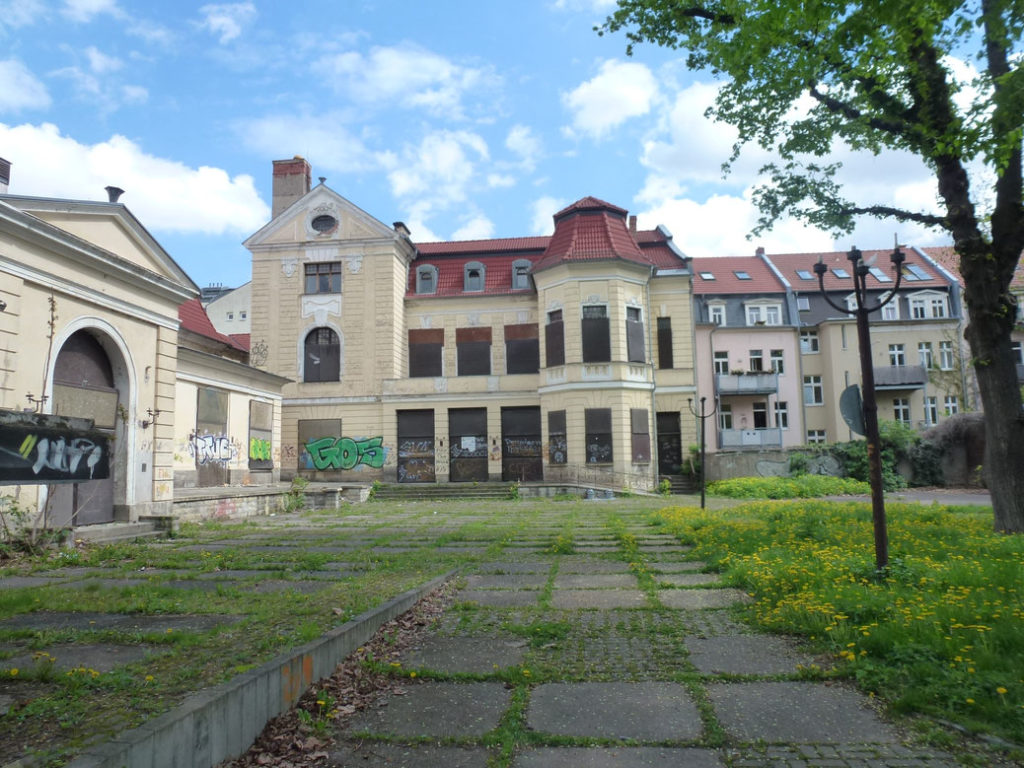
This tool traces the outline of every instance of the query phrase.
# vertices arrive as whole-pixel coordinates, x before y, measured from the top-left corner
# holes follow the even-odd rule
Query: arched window
[[[416,268],[416,283],[415,290],[417,294],[432,294],[436,293],[438,280],[438,272],[437,267],[430,265],[421,265]]]
[[[321,382],[338,381],[340,377],[340,343],[338,335],[330,328],[320,327],[312,330],[306,337],[304,347],[303,382]]]
[[[466,264],[464,270],[464,292],[483,292],[485,283],[485,268],[482,263],[474,261]]]
[[[529,278],[530,269],[532,265],[530,261],[526,259],[518,259],[513,262],[512,269],[512,278],[511,286],[513,290],[527,289],[530,287]]]

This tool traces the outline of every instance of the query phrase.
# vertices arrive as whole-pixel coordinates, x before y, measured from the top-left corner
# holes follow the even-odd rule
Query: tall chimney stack
[[[105,189],[108,195],[108,202],[113,203],[117,203],[120,197],[124,192],[124,190],[115,186],[107,185]]]
[[[311,167],[305,159],[296,155],[293,159],[273,161],[272,210],[272,217],[276,217],[311,190]]]

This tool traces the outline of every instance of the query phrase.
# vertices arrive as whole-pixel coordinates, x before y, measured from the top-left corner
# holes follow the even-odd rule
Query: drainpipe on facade
[[[656,401],[656,369],[653,359],[652,323],[650,321],[653,315],[651,302],[650,283],[655,273],[655,266],[651,264],[648,280],[645,285],[646,303],[648,310],[647,322],[648,348],[647,353],[651,374],[651,408],[653,419],[649,429],[652,436],[651,452],[653,457],[654,467],[655,490],[657,490],[660,474],[658,470],[659,457],[658,452],[657,410]]]

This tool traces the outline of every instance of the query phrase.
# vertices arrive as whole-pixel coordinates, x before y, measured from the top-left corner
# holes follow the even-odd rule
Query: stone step
[[[153,522],[138,522],[134,523],[112,523],[84,526],[74,529],[74,540],[89,543],[109,543],[123,541],[130,541],[148,538],[158,538],[166,536],[166,531]]]
[[[378,486],[374,494],[374,500],[405,500],[453,498],[458,499],[490,499],[507,498],[509,491],[510,483],[481,483],[413,484],[383,484]]]

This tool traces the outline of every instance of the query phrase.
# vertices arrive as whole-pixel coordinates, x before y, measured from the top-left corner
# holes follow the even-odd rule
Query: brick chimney
[[[760,246],[756,248],[755,255],[762,258],[765,256],[765,248]]]
[[[272,217],[276,218],[278,215],[310,191],[311,187],[311,167],[305,159],[296,155],[293,159],[273,161],[272,210]]]

